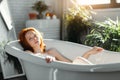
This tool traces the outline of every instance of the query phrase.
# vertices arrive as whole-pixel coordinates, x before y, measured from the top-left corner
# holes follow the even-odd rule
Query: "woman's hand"
[[[92,48],[89,52],[90,56],[92,54],[96,54],[102,52],[104,49],[100,47],[94,46],[93,49]]]
[[[45,59],[47,63],[49,63],[53,61],[55,61],[55,57],[51,56],[46,56]]]

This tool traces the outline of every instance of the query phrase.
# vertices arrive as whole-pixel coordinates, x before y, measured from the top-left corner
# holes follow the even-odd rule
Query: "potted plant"
[[[118,17],[116,21],[114,21],[109,18],[103,22],[95,22],[96,26],[93,27],[90,34],[87,35],[85,42],[86,45],[93,46],[100,46],[108,50],[120,52],[120,44],[119,46],[120,42],[120,23],[118,19]]]
[[[43,16],[42,12],[46,11],[48,8],[48,7],[43,1],[39,1],[35,3],[33,7],[32,5],[32,9],[37,11],[38,13],[38,18],[43,18]]]
[[[29,19],[34,20],[32,19],[37,19],[37,14],[38,16],[37,12],[30,12],[29,15]]]
[[[64,17],[66,29],[67,31],[66,30],[67,34],[67,40],[72,42],[79,43],[83,43],[84,40],[86,35],[89,33],[91,25],[92,25],[92,20],[93,22],[92,17],[92,15],[90,15],[94,12],[91,11],[91,7],[90,6],[84,7],[79,5],[78,4],[76,8],[76,6],[72,8],[69,8],[67,12],[65,13],[65,17]]]

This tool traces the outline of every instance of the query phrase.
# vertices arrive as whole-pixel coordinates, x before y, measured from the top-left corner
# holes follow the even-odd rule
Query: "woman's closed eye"
[[[37,38],[37,35],[33,35],[35,36],[29,38],[30,41],[35,40],[33,39]]]
[[[29,41],[32,41],[33,39],[34,38],[29,38]]]

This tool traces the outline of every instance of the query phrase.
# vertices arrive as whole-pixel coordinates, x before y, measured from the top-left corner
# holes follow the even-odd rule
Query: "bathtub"
[[[32,54],[28,54],[28,53],[23,51],[21,46],[20,45],[17,40],[16,41],[12,41],[8,43],[5,47],[5,51],[14,56],[20,59],[22,63],[22,65],[24,69],[26,76],[28,80],[120,80],[120,52],[115,52],[104,50],[102,53],[90,56],[88,60],[92,62],[95,65],[83,65],[75,64],[59,61],[54,61],[50,63],[46,63],[45,59],[44,57],[36,56]],[[81,56],[88,50],[92,48],[92,47],[87,46],[75,43],[64,41],[59,40],[45,39],[44,42],[46,43],[47,47],[47,49],[53,47],[51,48],[55,48],[60,51],[60,53],[64,55],[66,57],[72,60],[77,56]]]

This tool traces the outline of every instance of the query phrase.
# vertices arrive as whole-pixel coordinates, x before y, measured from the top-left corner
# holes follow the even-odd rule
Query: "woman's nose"
[[[39,38],[35,37],[34,36],[34,40],[37,40]]]

